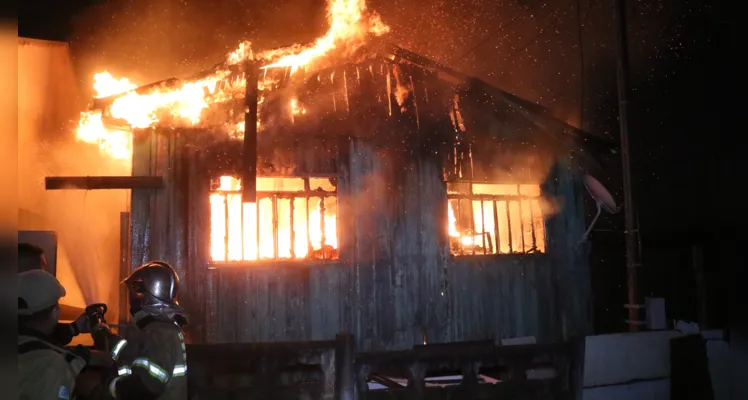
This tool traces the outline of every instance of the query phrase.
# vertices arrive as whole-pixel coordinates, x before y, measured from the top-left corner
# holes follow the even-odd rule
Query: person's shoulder
[[[144,328],[143,333],[152,340],[163,342],[179,340],[179,334],[182,330],[175,323],[167,321],[153,321]]]
[[[176,333],[181,332],[181,328],[175,323],[170,321],[156,320],[150,323],[145,327],[144,331],[148,332],[159,331],[168,332],[172,332]]]

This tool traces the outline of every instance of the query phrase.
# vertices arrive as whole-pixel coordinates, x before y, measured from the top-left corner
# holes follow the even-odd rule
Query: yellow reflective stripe
[[[113,350],[112,353],[112,358],[116,361],[120,352],[124,347],[127,343],[127,340],[123,339],[122,339],[115,345]]]
[[[186,375],[187,370],[187,366],[185,365],[176,365],[173,371],[172,377],[182,376]]]
[[[155,363],[145,358],[138,358],[133,361],[133,367],[137,366],[146,369],[150,375],[164,383],[168,381],[170,377],[168,373],[162,368]]]
[[[123,376],[130,375],[132,372],[129,366],[121,366],[118,370],[118,376]]]

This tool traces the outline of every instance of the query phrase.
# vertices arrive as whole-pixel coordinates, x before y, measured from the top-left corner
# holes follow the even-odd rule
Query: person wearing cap
[[[35,270],[46,270],[47,263],[43,249],[33,244],[20,242],[18,245],[18,273]],[[71,323],[59,323],[55,326],[54,335],[60,345],[67,345],[77,336],[82,333],[90,333],[89,326],[86,314],[82,313],[76,320]]]
[[[80,347],[75,353],[65,348],[53,335],[58,322],[59,310],[58,300],[66,295],[65,289],[54,276],[40,269],[18,273],[18,357],[19,395],[21,400],[38,400],[46,399],[67,400],[71,399],[77,377],[87,364],[85,348]]]

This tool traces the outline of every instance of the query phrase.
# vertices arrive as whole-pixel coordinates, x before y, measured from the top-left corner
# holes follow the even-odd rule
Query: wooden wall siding
[[[582,197],[585,192],[577,166],[570,156],[558,161],[551,170],[542,190],[549,196],[553,198],[559,207],[558,212],[550,216],[546,220],[548,242],[547,244],[548,252],[552,257],[555,296],[558,300],[559,311],[556,315],[560,338],[565,340],[580,335],[592,334],[591,305],[591,289],[589,265],[589,243],[579,243],[586,229]]]
[[[555,300],[553,294],[552,270],[550,257],[543,255],[523,256],[471,257],[467,259],[456,259],[450,262],[448,267],[449,279],[450,318],[449,335],[452,341],[492,340],[498,345],[501,339],[514,337],[535,336],[539,343],[553,343],[555,326],[552,320]]]
[[[212,291],[205,266],[208,255],[208,243],[202,229],[209,217],[209,180],[192,179],[202,173],[197,168],[198,150],[188,146],[182,132],[169,129],[147,129],[135,131],[133,139],[133,176],[162,176],[165,183],[164,188],[159,191],[134,189],[131,195],[131,266],[133,270],[149,260],[164,260],[174,266],[181,279],[179,302],[189,311],[191,324],[188,333],[196,343],[204,340],[206,332],[206,319],[215,309],[210,307],[208,294]]]
[[[170,130],[138,131],[134,142],[133,175],[163,175],[167,187],[157,192],[132,190],[132,267],[151,259],[163,259],[175,266],[183,280],[179,299],[192,317],[188,333],[193,343],[271,342],[332,339],[340,330],[354,333],[359,351],[379,351],[408,349],[417,344],[488,339],[498,342],[502,338],[533,335],[541,342],[556,341],[588,330],[587,309],[589,285],[586,250],[576,246],[585,228],[581,205],[582,188],[568,164],[560,164],[552,171],[543,187],[547,195],[559,198],[560,212],[547,220],[549,255],[452,258],[447,249],[445,186],[442,179],[440,158],[433,152],[413,150],[413,143],[405,140],[383,147],[387,141],[352,138],[342,139],[335,168],[339,173],[339,262],[278,262],[216,267],[209,263],[209,182],[216,172],[205,165],[208,153],[185,145],[180,133]],[[393,135],[392,126],[382,126],[380,134]],[[408,126],[407,115],[396,123]]]
[[[357,348],[363,351],[404,350],[416,344],[490,339],[498,343],[503,338],[534,335],[539,342],[551,342],[561,337],[555,320],[557,295],[553,277],[553,257],[548,255],[451,258],[446,249],[446,228],[440,223],[446,215],[445,192],[438,159],[419,158],[406,162],[397,161],[399,157],[386,156],[360,141],[352,140],[347,155],[348,166],[342,166],[339,190],[341,219],[341,261],[334,263],[270,263],[238,268],[223,267],[210,272],[218,283],[215,289],[217,316],[210,342],[236,342],[326,340],[343,330],[351,331],[357,339]]]
[[[149,260],[166,260],[177,265],[184,265],[186,255],[185,250],[185,208],[187,199],[185,191],[183,153],[181,146],[182,138],[178,132],[172,130],[158,131],[154,129],[136,130],[133,140],[133,176],[161,176],[164,180],[164,189],[156,191],[136,189],[132,191],[131,237],[132,245],[131,261],[133,269]]]

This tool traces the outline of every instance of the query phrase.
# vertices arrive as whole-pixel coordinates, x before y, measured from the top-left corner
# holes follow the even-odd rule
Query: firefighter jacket
[[[86,365],[86,360],[61,346],[52,339],[37,332],[19,328],[18,349],[19,400],[71,400],[76,378]]]
[[[134,323],[128,327],[124,338],[111,337],[109,341],[112,355],[117,365],[117,376],[109,385],[111,395],[116,399],[138,399],[183,400],[187,399],[186,352],[183,333],[180,325],[170,319],[136,314]]]

